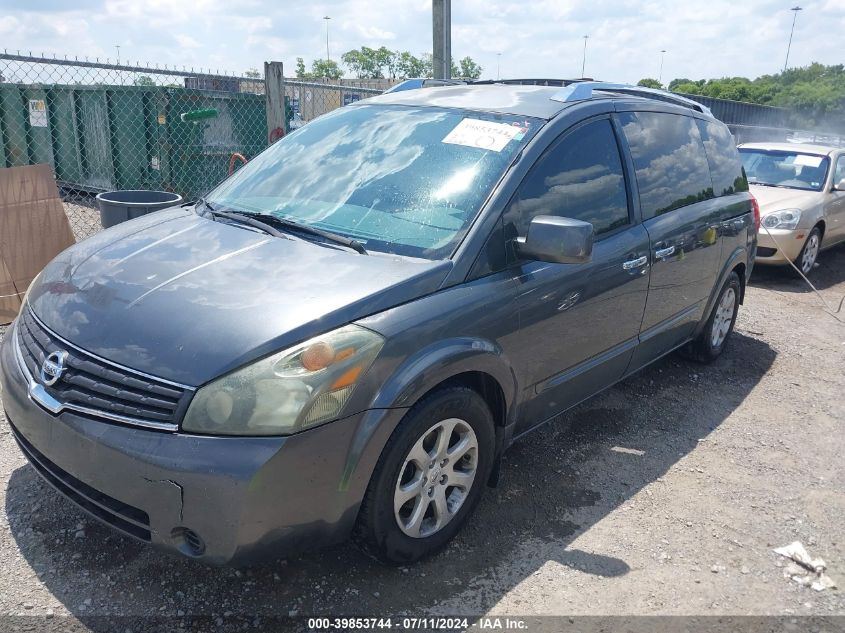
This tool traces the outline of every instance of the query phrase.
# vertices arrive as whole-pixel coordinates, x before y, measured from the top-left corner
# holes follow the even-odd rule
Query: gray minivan
[[[126,222],[65,250],[39,274],[0,350],[3,403],[13,436],[32,465],[53,487],[99,520],[136,539],[216,565],[341,541],[352,535],[381,560],[408,563],[438,549],[457,533],[488,484],[495,483],[502,452],[523,434],[678,347],[705,362],[724,351],[752,268],[759,219],[732,137],[703,107],[678,97],[607,84],[578,83],[566,86],[468,85],[413,90],[378,96],[321,116],[274,144],[200,201]]]

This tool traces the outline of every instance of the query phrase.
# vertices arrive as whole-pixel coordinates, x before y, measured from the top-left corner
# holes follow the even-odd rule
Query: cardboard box
[[[7,168],[0,168],[0,324],[8,323],[15,317],[20,307],[22,298],[33,278],[59,253],[74,243],[74,238],[67,219],[50,166],[45,164]]]

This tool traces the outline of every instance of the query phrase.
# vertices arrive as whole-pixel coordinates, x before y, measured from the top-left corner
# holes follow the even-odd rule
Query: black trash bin
[[[125,190],[100,193],[96,197],[100,211],[102,227],[107,228],[128,220],[159,210],[178,205],[184,200],[180,195],[168,192],[139,190]]]

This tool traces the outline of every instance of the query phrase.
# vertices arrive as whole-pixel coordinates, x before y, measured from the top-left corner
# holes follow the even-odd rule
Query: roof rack
[[[590,99],[594,90],[624,94],[629,94],[633,96],[641,96],[682,106],[712,116],[711,111],[705,106],[695,101],[667,91],[625,84],[590,81],[576,81],[565,86],[551,97],[552,100],[566,103],[570,102]]]
[[[475,80],[468,82],[474,85],[485,84],[531,85],[542,86],[556,86],[563,87],[577,82],[592,81],[594,80],[589,78],[575,79],[547,78],[514,78],[510,79],[503,79]]]

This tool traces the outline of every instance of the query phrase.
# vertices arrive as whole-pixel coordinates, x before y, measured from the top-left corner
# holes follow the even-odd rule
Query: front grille
[[[82,508],[103,522],[129,535],[146,542],[151,541],[151,533],[149,527],[149,517],[146,512],[122,502],[97,490],[75,478],[48,459],[26,440],[10,421],[10,427],[14,437],[22,451],[32,465],[42,477],[62,494]]]
[[[770,257],[774,255],[777,251],[775,248],[758,246],[757,249],[757,256],[764,257]]]
[[[65,361],[66,370],[54,385],[44,387],[48,394],[70,409],[74,409],[87,414],[125,423],[175,430],[191,397],[191,390],[114,365],[71,346],[43,326],[26,308],[21,314],[18,324],[18,341],[22,359],[31,376],[39,383],[42,364],[49,353],[64,350],[67,354]]]

